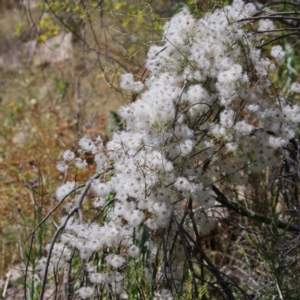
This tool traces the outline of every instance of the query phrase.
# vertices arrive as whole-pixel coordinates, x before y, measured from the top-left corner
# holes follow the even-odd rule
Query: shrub
[[[298,228],[275,217],[276,207],[258,208],[255,213],[237,201],[241,192],[247,197],[247,189],[256,176],[268,184],[268,173],[278,166],[278,162],[290,144],[297,144],[295,138],[297,126],[300,120],[300,106],[290,105],[283,94],[278,94],[271,79],[286,52],[279,46],[274,46],[270,53],[277,61],[263,56],[260,50],[255,47],[255,36],[250,18],[256,13],[256,6],[237,0],[231,5],[207,14],[202,19],[195,19],[185,8],[164,25],[162,41],[150,47],[146,61],[147,74],[139,80],[131,74],[121,75],[120,86],[124,90],[138,95],[136,101],[122,107],[119,111],[124,123],[123,130],[115,132],[109,142],[104,143],[100,137],[84,136],[78,143],[78,152],[65,151],[64,160],[59,163],[59,170],[66,173],[70,164],[82,169],[87,166],[84,156],[93,156],[98,171],[82,187],[73,182],[67,182],[56,190],[58,205],[63,206],[66,213],[61,219],[50,244],[46,248],[48,256],[41,260],[38,270],[41,276],[41,299],[51,278],[60,288],[60,292],[70,298],[75,294],[84,299],[91,297],[114,297],[150,299],[168,299],[184,297],[194,299],[201,297],[212,299],[246,299],[251,297],[247,290],[254,286],[241,287],[214,263],[205,249],[203,238],[220,225],[218,215],[227,213],[224,206],[251,220],[269,225],[277,230],[298,231]],[[273,30],[274,23],[261,19],[259,30]],[[246,235],[249,244],[259,244],[259,240]],[[280,281],[275,279],[275,284],[282,297]],[[292,91],[299,92],[296,82],[292,87]],[[61,281],[57,275],[64,270]],[[225,194],[235,197],[232,202]]]

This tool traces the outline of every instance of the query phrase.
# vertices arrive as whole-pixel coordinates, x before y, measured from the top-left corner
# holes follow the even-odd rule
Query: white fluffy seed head
[[[107,255],[105,259],[106,260],[108,265],[110,265],[114,268],[117,269],[121,267],[125,264],[126,261],[122,256],[114,254],[109,254],[111,255]]]
[[[60,201],[75,188],[75,183],[74,181],[72,182],[67,182],[63,185],[58,188],[57,188],[56,192],[56,196],[59,201]]]

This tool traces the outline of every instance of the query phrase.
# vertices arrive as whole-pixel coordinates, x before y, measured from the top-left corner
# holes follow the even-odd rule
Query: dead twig
[[[230,200],[214,185],[212,187],[213,191],[217,194],[216,201],[217,201],[227,207],[235,211],[236,212],[240,215],[245,216],[251,220],[266,224],[275,226],[281,229],[291,232],[295,232],[300,233],[300,228],[296,226],[286,222],[279,220],[275,220],[272,218],[245,208],[240,204],[236,202],[234,202]]]
[[[47,281],[48,271],[49,266],[53,249],[57,239],[59,235],[64,229],[67,225],[68,222],[75,212],[79,211],[80,208],[91,185],[94,180],[95,180],[112,168],[112,166],[107,167],[104,171],[100,172],[97,173],[88,180],[80,196],[79,200],[77,204],[68,214],[66,218],[59,228],[58,227],[52,238],[48,252],[43,278],[41,290],[38,300],[42,300],[43,298]]]

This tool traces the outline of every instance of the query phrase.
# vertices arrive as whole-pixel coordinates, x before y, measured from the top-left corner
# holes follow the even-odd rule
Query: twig
[[[282,15],[286,15],[297,14],[295,15],[300,14],[300,11],[288,11],[286,12],[276,12],[268,14],[271,16]]]
[[[220,272],[214,265],[207,256],[202,247],[201,244],[197,244],[197,243],[186,230],[182,229],[184,233],[184,234],[193,244],[199,251],[200,254],[203,255],[204,260],[206,261],[206,265],[204,265],[205,267],[213,273],[217,280],[214,284],[220,284],[224,290],[225,287],[225,292],[227,291],[228,293],[228,289],[227,284],[228,286],[229,282],[227,282],[222,279],[222,275],[228,278],[228,280],[232,281],[232,285],[233,283],[238,290],[243,294],[245,298],[243,299],[249,298],[245,292],[236,284],[233,281],[229,276],[225,274]],[[196,274],[195,273],[196,278],[202,280],[202,278]],[[227,299],[231,300],[229,299],[235,300],[235,298],[227,298]],[[207,282],[206,283],[211,285],[211,283]],[[229,296],[227,293],[226,294]]]
[[[300,35],[300,31],[299,33],[292,33],[280,36],[273,39],[262,44],[258,46],[255,47],[260,48],[261,48],[268,44],[269,44],[277,40],[290,36],[296,35]]]
[[[300,18],[298,17],[291,17],[281,16],[283,17],[268,15],[263,15],[265,16],[252,17],[241,19],[237,21],[238,23],[248,21],[253,21],[265,19],[280,19],[278,20],[284,19],[295,20],[300,21]]]
[[[69,300],[71,300],[71,282],[72,266],[72,261],[74,257],[75,251],[76,250],[73,250],[71,256],[70,261],[68,266],[67,275],[67,285],[66,289],[67,291],[67,295],[66,299]]]
[[[71,191],[55,206],[41,222],[33,229],[24,242],[24,245],[27,241],[43,223],[47,222],[46,221],[59,206],[63,203],[65,199],[67,199],[69,195],[70,195],[79,189],[85,186],[85,184],[81,184],[83,185],[78,186]]]
[[[276,222],[277,227],[284,230],[291,232],[296,232],[300,233],[300,228],[294,225],[284,222],[280,220],[276,221],[274,219],[245,208],[240,204],[232,201],[227,198],[217,187],[213,185],[212,187],[213,191],[217,194],[216,200],[220,203],[233,210],[239,214],[243,216],[245,216],[252,220],[271,225],[272,223],[273,227],[275,222]]]
[[[281,28],[277,29],[270,30],[260,31],[256,31],[256,33],[267,33],[274,32],[289,31],[300,31],[300,28]]]
[[[175,130],[176,121],[177,121],[179,117],[178,115],[179,107],[181,100],[182,95],[185,89],[187,82],[188,81],[185,81],[180,94],[178,97],[177,102],[175,108],[175,113],[174,118],[172,124],[172,129]]]
[[[3,289],[2,296],[3,300],[5,298],[9,282],[11,274],[11,270],[10,270],[7,275],[7,278]]]
[[[279,298],[280,300],[284,300],[281,290],[278,284],[277,279],[276,281],[276,288],[278,292],[279,296]]]
[[[176,224],[178,233],[179,233],[185,253],[186,257],[189,267],[190,271],[192,275],[192,279],[193,289],[194,299],[198,299],[199,296],[198,291],[196,280],[195,277],[196,279],[194,268],[192,263],[192,259],[190,255],[190,253],[187,248],[186,242],[186,238],[184,237],[182,225],[181,227],[174,216],[174,220]]]
[[[52,238],[48,252],[45,268],[44,272],[42,285],[40,294],[38,299],[41,300],[43,299],[44,294],[47,281],[48,270],[51,258],[52,253],[56,240],[58,237],[60,233],[66,226],[69,220],[73,215],[73,214],[79,210],[90,187],[93,181],[98,178],[107,171],[112,168],[111,166],[107,167],[104,171],[97,173],[92,177],[88,180],[83,191],[82,191],[81,195],[77,204],[68,214],[65,220],[59,228],[57,229]]]
[[[102,209],[98,211],[94,218],[91,220],[91,223],[95,222],[99,216],[106,208],[107,207],[115,201],[116,201],[116,198],[111,199],[109,202],[106,203]]]
[[[300,11],[295,10],[291,11],[288,11],[278,12],[271,9],[266,9],[266,11],[263,11],[263,9],[272,4],[275,4],[275,2],[278,4],[282,4],[282,2],[277,2],[272,1],[272,2],[263,6],[259,5],[258,6],[256,2],[256,7],[259,11],[251,17],[239,20],[237,21],[240,22],[252,20],[253,21],[263,19],[277,19],[281,22],[288,25],[292,26],[294,28],[299,30],[299,24],[298,19],[299,18],[290,16],[291,15],[299,15]],[[299,8],[299,6],[291,3],[285,2],[284,3],[285,5],[289,5],[287,4],[293,5],[298,8]],[[264,13],[265,14],[259,16],[260,13]]]
[[[225,293],[228,297],[228,299],[234,300],[235,298],[229,286],[229,283],[224,280],[220,272],[211,261],[207,256],[205,252],[202,247],[200,237],[198,231],[197,226],[192,208],[191,206],[190,208],[190,215],[196,239],[195,244],[194,242],[195,245],[198,249],[202,259],[204,260],[209,268],[216,278],[221,287]]]
[[[286,1],[282,2],[284,1],[269,1],[268,3],[261,5],[263,4],[257,3],[255,0],[254,2],[255,6],[261,11],[266,8],[274,5],[275,6],[282,5],[283,3],[286,7],[288,5],[293,6],[299,8],[299,5],[296,3]]]
[[[27,290],[27,277],[28,271],[30,260],[31,253],[33,246],[34,235],[31,235],[31,240],[29,252],[28,257],[26,264],[25,270],[24,287],[24,299],[27,299],[27,294],[26,296]]]

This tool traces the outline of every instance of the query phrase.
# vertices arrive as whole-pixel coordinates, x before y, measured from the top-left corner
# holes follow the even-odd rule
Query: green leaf
[[[123,125],[122,121],[120,117],[115,111],[111,110],[110,109],[111,119],[112,117],[112,122],[108,125],[107,130],[110,132],[118,131],[122,131],[123,129]]]

